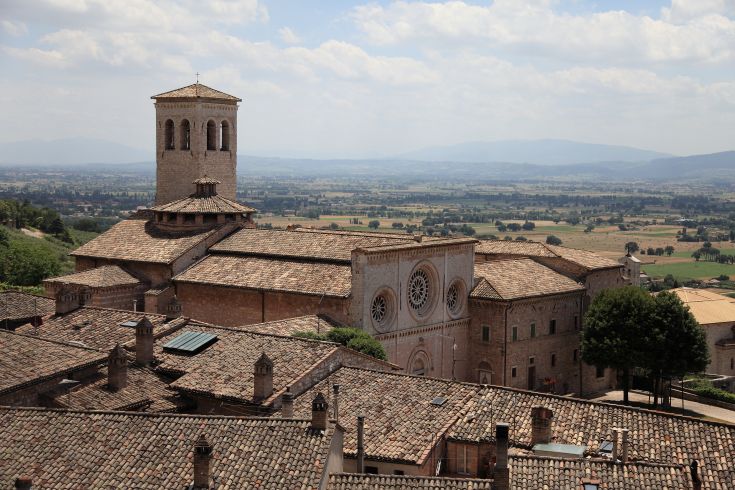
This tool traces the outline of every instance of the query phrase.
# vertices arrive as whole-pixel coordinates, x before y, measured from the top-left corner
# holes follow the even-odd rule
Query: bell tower
[[[236,200],[237,130],[237,114],[239,98],[213,89],[197,82],[191,85],[153,96],[156,113],[156,151],[157,179],[155,204],[160,205],[190,196],[196,191],[194,181],[206,175],[221,182],[218,188],[219,194],[228,199]]]

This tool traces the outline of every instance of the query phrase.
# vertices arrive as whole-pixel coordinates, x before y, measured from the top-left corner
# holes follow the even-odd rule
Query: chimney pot
[[[316,396],[312,402],[312,416],[311,427],[313,430],[324,431],[327,427],[328,404],[323,394],[320,391]]]
[[[335,384],[333,385],[333,389],[334,399],[333,397],[334,408],[333,417],[336,422],[339,422],[339,394],[340,386],[339,384]]]
[[[15,490],[32,490],[32,481],[31,477],[25,476],[21,476],[16,478],[14,486]]]
[[[204,436],[201,434],[194,447],[194,454],[193,458],[194,462],[194,480],[193,487],[198,490],[210,488],[210,465],[212,457],[213,449]]]
[[[121,345],[118,342],[115,347],[110,352],[108,359],[108,386],[111,390],[116,391],[121,389],[127,386],[127,356]]]
[[[135,329],[136,343],[135,341],[136,362],[141,365],[146,366],[150,365],[153,361],[153,345],[154,341],[153,334],[153,324],[144,316],[137,324]]]
[[[293,408],[294,410],[293,403],[294,397],[292,392],[290,391],[290,387],[287,387],[287,391],[282,395],[282,403],[281,412],[283,418],[293,418]]]
[[[273,363],[265,353],[263,352],[254,365],[254,376],[253,399],[256,401],[260,401],[265,399],[272,395],[273,391]]]
[[[531,409],[532,425],[532,445],[539,444],[548,444],[551,440],[551,421],[553,417],[553,411],[543,406],[536,406]]]
[[[494,490],[509,490],[508,448],[509,436],[509,424],[500,422],[496,424],[496,462],[494,474],[494,482],[493,486]]]
[[[365,458],[364,449],[364,415],[357,415],[357,454],[356,473],[364,473],[364,456]]]
[[[622,463],[626,463],[628,458],[628,437],[629,429],[621,429],[621,437],[622,453],[620,458]]]

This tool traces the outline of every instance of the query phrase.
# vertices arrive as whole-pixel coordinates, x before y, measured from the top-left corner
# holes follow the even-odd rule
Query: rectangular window
[[[578,316],[575,315],[574,318],[574,328],[575,330],[579,330],[579,320]]]
[[[489,342],[490,340],[490,326],[488,325],[482,325],[482,341],[485,342]]]
[[[556,320],[554,319],[552,320],[550,320],[549,327],[549,334],[552,335],[556,333]]]
[[[599,378],[603,378],[605,373],[603,372],[605,371],[604,367],[597,366],[596,369],[596,377]]]
[[[378,468],[373,466],[365,466],[365,468],[364,469],[366,474],[378,474]]]
[[[533,338],[536,336],[536,325],[535,323],[531,323],[530,328],[530,337]]]
[[[535,363],[535,357],[529,357],[529,365],[534,365]]]
[[[393,473],[395,475],[403,475],[405,474],[404,470],[394,470]]]
[[[467,446],[463,445],[457,448],[457,457],[458,463],[457,468],[457,472],[461,474],[469,474],[468,468],[467,453]]]
[[[514,326],[513,328],[512,326],[512,341],[517,341],[518,339],[518,328]]]
[[[577,362],[578,358],[578,351],[576,348],[573,352],[573,361],[576,362]]]
[[[556,363],[556,355],[552,353],[551,356],[551,367],[555,367]]]
[[[511,376],[512,378],[516,378],[517,374],[517,367],[513,366],[512,368],[511,366]]]

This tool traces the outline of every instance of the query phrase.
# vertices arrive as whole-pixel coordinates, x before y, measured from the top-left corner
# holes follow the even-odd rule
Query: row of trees
[[[625,251],[632,254],[638,251],[642,254],[662,256],[664,255],[670,256],[674,253],[675,249],[672,245],[668,245],[665,247],[649,247],[646,249],[642,249],[636,241],[630,241],[625,244]]]
[[[616,369],[622,373],[622,378],[625,404],[629,402],[630,375],[635,368],[643,369],[650,376],[654,390],[654,406],[658,405],[658,394],[665,379],[681,378],[686,374],[704,371],[710,361],[704,332],[687,308],[674,293],[662,292],[652,296],[639,288],[629,286],[622,288],[605,290],[598,295],[592,303],[586,315],[581,347],[583,360],[589,364]]]
[[[0,224],[18,229],[29,227],[33,227],[69,243],[73,241],[66,228],[58,212],[48,207],[36,207],[31,205],[29,201],[4,200],[0,200]]]

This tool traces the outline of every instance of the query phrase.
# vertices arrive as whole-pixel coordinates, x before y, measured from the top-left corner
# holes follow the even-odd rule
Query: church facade
[[[627,284],[620,264],[587,252],[538,244],[512,244],[471,239],[307,229],[257,230],[252,218],[255,210],[236,201],[236,137],[238,98],[198,84],[154,96],[156,111],[157,188],[155,206],[117,225],[75,251],[77,273],[72,279],[56,278],[47,285],[50,293],[77,291],[80,304],[115,288],[115,305],[173,316],[183,316],[218,325],[236,327],[305,315],[325,315],[338,322],[364,329],[382,343],[391,361],[410,374],[526,388],[558,393],[579,393],[607,388],[613,381],[611,373],[583,365],[578,352],[582,318],[589,301],[602,289]],[[124,285],[109,280],[102,285],[84,284],[101,267],[114,268]]]

